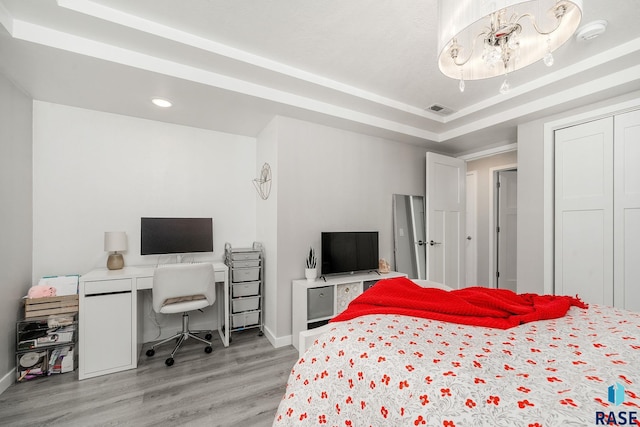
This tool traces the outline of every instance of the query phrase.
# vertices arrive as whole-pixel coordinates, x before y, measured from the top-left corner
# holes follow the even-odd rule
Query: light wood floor
[[[143,354],[137,369],[80,381],[77,380],[77,372],[56,375],[10,386],[0,397],[0,425],[19,426],[183,426],[270,426],[279,403],[284,393],[289,372],[297,360],[297,351],[291,346],[274,349],[265,337],[258,337],[256,329],[232,333],[232,344],[227,348],[223,347],[216,332],[211,354],[205,354],[203,346],[191,339],[176,356],[174,366],[166,367],[164,362],[172,348],[170,344],[158,348],[154,357],[148,358]]]

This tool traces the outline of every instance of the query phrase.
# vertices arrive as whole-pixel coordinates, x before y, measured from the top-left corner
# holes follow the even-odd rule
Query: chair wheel
[[[206,346],[204,350],[206,354],[212,353],[213,350],[211,346]]]
[[[149,357],[154,356],[155,352],[155,350],[154,349],[150,349],[146,351],[146,355]]]
[[[205,339],[209,341],[212,339],[212,334],[209,333],[205,335]]]
[[[165,364],[168,366],[172,366],[174,363],[174,359],[172,357],[165,359]]]

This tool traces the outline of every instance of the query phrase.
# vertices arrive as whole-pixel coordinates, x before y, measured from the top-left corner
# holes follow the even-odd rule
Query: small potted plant
[[[317,264],[317,260],[314,248],[310,247],[309,252],[306,258],[305,276],[307,280],[312,281],[316,279],[317,275],[317,270],[316,268]]]

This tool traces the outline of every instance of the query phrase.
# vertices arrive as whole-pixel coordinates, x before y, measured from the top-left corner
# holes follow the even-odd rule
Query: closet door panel
[[[605,244],[595,244],[599,242],[606,242],[607,237],[610,233],[610,229],[605,229],[605,213],[601,210],[576,210],[574,211],[565,211],[562,216],[562,251],[559,255],[562,260],[560,283],[562,283],[562,295],[578,295],[586,302],[603,304],[607,297],[606,293],[611,294],[611,288],[606,286],[606,283],[611,281],[605,276],[610,273],[607,263],[602,261],[611,256],[604,251]],[[585,241],[585,234],[588,234],[589,238],[594,244],[581,244],[576,243]]]
[[[603,119],[556,131],[555,138],[555,273],[554,281],[555,293],[563,295],[578,295],[588,303],[613,305],[613,299],[613,222],[613,118]]]
[[[615,158],[614,179],[614,240],[615,244],[614,277],[614,297],[616,306],[640,312],[640,165],[640,110],[615,116],[615,139],[614,154]]]

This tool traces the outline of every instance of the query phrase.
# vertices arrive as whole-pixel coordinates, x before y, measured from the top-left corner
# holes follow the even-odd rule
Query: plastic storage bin
[[[257,281],[260,277],[260,267],[251,267],[249,268],[234,268],[232,271],[232,282],[238,282]]]
[[[261,313],[257,312],[248,312],[237,314],[232,315],[232,328],[236,329],[237,328],[245,328],[250,327],[257,326],[259,322],[259,314]]]
[[[307,316],[307,320],[312,320],[331,316],[333,315],[334,287],[332,286],[325,286],[323,287],[307,289],[307,305],[308,309]]]
[[[246,297],[232,300],[232,313],[238,313],[240,312],[257,310],[260,308],[260,299],[259,295],[254,297]]]
[[[260,281],[254,282],[247,282],[232,284],[232,298],[251,296],[259,295],[260,291]]]

